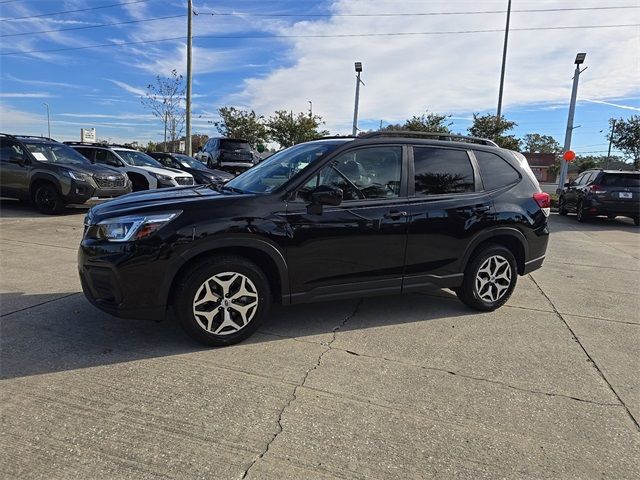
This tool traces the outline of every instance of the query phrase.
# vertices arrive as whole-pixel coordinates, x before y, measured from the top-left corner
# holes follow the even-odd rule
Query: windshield
[[[185,168],[191,168],[199,170],[208,170],[206,166],[200,161],[186,155],[178,154],[174,154],[174,156],[180,165]]]
[[[162,164],[161,164],[156,160],[148,155],[144,153],[132,150],[115,150],[122,159],[128,164],[134,166],[138,166],[145,167],[143,166],[152,167],[163,168]]]
[[[299,144],[276,153],[261,163],[251,168],[226,184],[228,187],[248,193],[268,193],[280,187],[311,164],[337,148],[344,143],[344,139],[334,141],[323,141]]]
[[[237,150],[250,151],[250,147],[249,143],[243,140],[232,140],[224,139],[220,141],[220,148],[224,150]]]
[[[64,144],[54,143],[32,142],[24,141],[24,142],[37,161],[61,164],[69,164],[90,165],[91,163],[87,159],[72,148]]]
[[[635,187],[640,187],[640,174],[616,174],[606,173],[601,182],[603,186],[620,187],[624,188]]]

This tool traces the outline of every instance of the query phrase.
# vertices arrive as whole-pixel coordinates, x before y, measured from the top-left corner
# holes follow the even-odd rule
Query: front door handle
[[[406,211],[392,210],[383,215],[385,219],[388,219],[397,220],[408,215]]]

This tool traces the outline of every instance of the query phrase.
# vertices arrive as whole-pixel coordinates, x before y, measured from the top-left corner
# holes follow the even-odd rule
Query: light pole
[[[312,118],[313,116],[313,111],[312,109],[313,105],[311,100],[308,100],[309,106],[309,117]]]
[[[501,72],[498,101],[496,117],[496,137],[497,135],[499,126],[502,112],[502,104],[504,81],[506,64],[506,60],[508,41],[509,28],[510,22],[511,4],[511,0],[508,0],[508,4],[506,21],[505,34],[504,40],[502,61]]]
[[[187,45],[187,68],[186,91],[186,99],[185,103],[186,115],[185,123],[186,123],[185,139],[186,155],[191,157],[192,153],[191,130],[191,118],[192,74],[192,8],[193,10],[192,0],[188,0]]]
[[[580,74],[587,68],[581,70],[580,65],[584,63],[586,53],[578,53],[574,62],[576,66],[574,73],[572,91],[570,103],[566,130],[563,151],[565,152],[569,151],[571,146],[572,132],[574,128],[573,124],[574,118],[575,108],[579,78]],[[564,186],[568,169],[568,162],[563,160],[561,163],[560,176],[557,191],[558,194]]]
[[[357,74],[356,79],[356,83],[355,102],[354,111],[353,124],[352,135],[355,136],[357,135],[358,110],[359,104],[359,91],[361,82],[364,85],[360,78],[362,70],[362,62],[355,62],[355,70]]]
[[[42,103],[46,106],[47,114],[48,133],[48,138],[51,138],[51,134],[50,117],[50,111],[49,104],[44,102]]]

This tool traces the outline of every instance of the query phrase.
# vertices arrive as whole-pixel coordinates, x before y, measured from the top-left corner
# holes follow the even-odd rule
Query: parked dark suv
[[[72,204],[76,205],[108,199],[131,192],[131,184],[126,176],[111,168],[92,164],[76,151],[64,144],[48,138],[0,134],[0,192],[3,197],[16,198],[33,202],[42,213],[49,214],[60,213],[66,205]]]
[[[613,219],[617,216],[623,216],[632,218],[636,226],[640,226],[640,172],[636,171],[599,170],[587,170],[581,174],[572,182],[566,183],[560,195],[558,209],[560,215],[565,215],[569,212],[575,212],[578,220],[584,222],[593,217],[600,215]]]
[[[85,219],[85,230],[79,253],[79,270],[85,296],[99,308],[122,317],[162,319],[170,306],[185,329],[194,338],[207,345],[230,345],[251,335],[267,315],[272,302],[287,304],[373,295],[406,293],[441,287],[452,288],[463,302],[477,310],[492,311],[505,303],[515,287],[517,278],[542,266],[548,241],[549,195],[542,192],[523,155],[496,147],[491,141],[466,137],[386,132],[357,137],[328,138],[296,145],[277,153],[217,189],[205,186],[136,193],[90,210]]]
[[[234,175],[224,171],[215,169],[210,169],[200,161],[184,154],[163,152],[147,152],[148,155],[160,162],[163,166],[184,171],[192,175],[196,184],[223,183],[232,179]]]
[[[246,140],[229,138],[210,138],[195,156],[199,160],[206,164],[210,168],[222,169],[238,173],[254,166],[259,160],[253,153],[249,144]]]

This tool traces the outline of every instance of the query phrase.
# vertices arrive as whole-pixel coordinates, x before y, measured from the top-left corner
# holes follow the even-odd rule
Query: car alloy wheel
[[[476,292],[479,298],[487,302],[494,303],[501,299],[508,290],[511,283],[512,273],[511,267],[508,260],[499,255],[493,255],[485,260],[481,265],[476,274],[475,285]]]
[[[254,317],[259,304],[259,299],[256,287],[248,277],[236,272],[221,272],[204,281],[197,291],[193,300],[193,313],[198,324],[207,332],[217,335],[227,335],[239,332],[249,324]]]
[[[39,211],[46,214],[53,214],[60,213],[64,206],[62,200],[55,187],[49,184],[44,184],[37,188],[34,197],[34,202]]]
[[[587,220],[586,213],[584,210],[584,206],[582,201],[580,201],[577,206],[577,218],[578,222],[584,222]]]

